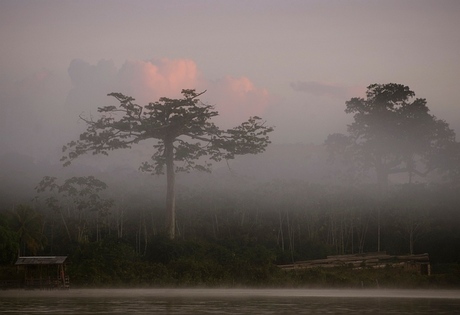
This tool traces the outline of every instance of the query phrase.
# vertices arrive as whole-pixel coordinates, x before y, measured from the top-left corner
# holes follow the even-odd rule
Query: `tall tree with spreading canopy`
[[[232,159],[237,155],[262,153],[270,142],[268,134],[273,131],[273,127],[266,126],[259,116],[251,117],[240,125],[231,129],[223,130],[216,126],[210,119],[218,115],[213,106],[200,102],[199,96],[206,92],[198,93],[192,89],[182,90],[182,98],[174,99],[163,97],[156,102],[141,106],[135,103],[135,99],[120,93],[112,93],[108,94],[119,101],[119,106],[107,106],[98,108],[101,117],[96,120],[80,117],[87,123],[87,130],[80,135],[79,140],[70,142],[62,148],[65,154],[61,159],[65,166],[70,164],[72,160],[88,152],[107,155],[109,151],[120,149],[129,149],[134,145],[149,139],[157,140],[153,146],[153,154],[150,161],[142,164],[140,169],[155,174],[164,174],[165,169],[167,178],[166,209],[167,214],[166,224],[167,234],[171,239],[175,239],[175,173],[182,171],[188,172],[192,170],[210,171],[211,161],[218,161]]]
[[[325,142],[331,151],[341,152],[348,151],[348,157],[352,157],[364,169],[374,168],[380,189],[385,189],[390,174],[407,173],[411,182],[414,175],[424,176],[433,170],[440,168],[445,155],[455,141],[455,134],[446,122],[431,115],[425,99],[415,98],[415,93],[407,86],[400,84],[390,83],[388,84],[373,84],[367,87],[366,98],[355,97],[346,102],[345,112],[353,115],[354,121],[348,127],[348,135],[331,134]]]

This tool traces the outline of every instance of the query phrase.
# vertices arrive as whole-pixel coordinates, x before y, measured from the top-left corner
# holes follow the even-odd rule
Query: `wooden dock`
[[[401,267],[407,270],[415,270],[422,274],[431,275],[431,268],[428,254],[427,253],[415,255],[389,255],[385,252],[376,252],[374,253],[351,254],[347,255],[336,255],[328,256],[324,259],[320,259],[303,261],[297,261],[292,264],[278,265],[278,267],[285,270],[289,270],[311,268],[320,268],[347,267],[354,269],[371,268]]]

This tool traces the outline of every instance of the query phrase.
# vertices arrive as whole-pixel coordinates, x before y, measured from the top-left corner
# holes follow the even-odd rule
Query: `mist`
[[[458,38],[460,2],[454,1],[251,1],[214,2],[204,1],[42,1],[0,1],[0,101],[0,229],[7,230],[0,264],[12,264],[18,252],[24,255],[69,255],[77,287],[121,286],[191,287],[234,286],[373,288],[458,287],[459,238],[460,128]],[[169,195],[168,176],[140,171],[143,162],[152,160],[158,141],[153,138],[133,144],[131,148],[109,150],[107,156],[89,151],[63,166],[71,146],[101,114],[97,108],[121,105],[110,93],[122,93],[142,107],[165,98],[180,99],[183,88],[196,90],[201,104],[212,105],[219,114],[211,120],[224,131],[235,127],[256,115],[270,128],[268,146],[256,154],[243,154],[229,160],[200,156],[198,162],[212,162],[211,172],[177,172],[175,180],[176,240],[170,240],[165,232],[165,201]],[[429,252],[434,276],[430,278],[361,268],[356,277],[346,271],[323,273],[304,269],[297,277],[278,271],[277,266],[337,255],[358,255],[369,252],[409,255]],[[42,238],[30,246],[17,231],[16,213],[36,213]],[[386,105],[382,117],[372,104]]]

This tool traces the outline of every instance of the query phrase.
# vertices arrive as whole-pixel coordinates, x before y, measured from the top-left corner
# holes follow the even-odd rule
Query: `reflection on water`
[[[260,290],[238,289],[101,289],[87,290],[72,289],[67,291],[0,291],[0,314],[148,314],[457,314],[460,309],[460,291],[442,290],[429,291],[415,290],[293,290],[281,289]]]

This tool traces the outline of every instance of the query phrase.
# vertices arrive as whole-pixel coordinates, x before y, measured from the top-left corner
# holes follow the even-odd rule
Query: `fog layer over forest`
[[[385,251],[394,255],[429,253],[432,262],[439,265],[460,263],[460,201],[458,193],[460,186],[460,119],[456,86],[458,79],[457,2],[448,1],[438,7],[429,2],[346,4],[340,1],[286,4],[272,0],[264,13],[253,3],[190,6],[137,0],[144,5],[125,15],[126,22],[106,18],[126,14],[126,3],[105,7],[106,2],[43,3],[5,1],[0,4],[0,38],[23,45],[5,45],[1,47],[0,104],[0,207],[1,264],[9,265],[20,255],[70,255],[73,261],[73,271],[80,284],[97,284],[109,281],[166,284],[253,284],[278,274],[275,265],[335,255]],[[220,22],[203,26],[201,17],[213,17]],[[150,276],[143,279],[139,269]],[[100,270],[106,262],[108,271]]]
[[[347,110],[351,110],[357,103],[374,102],[373,97],[389,100],[388,114],[397,106],[413,106],[414,114],[408,115],[402,126],[409,131],[402,135],[391,130],[380,130],[378,126],[393,125],[385,116],[375,116],[379,121],[374,134],[363,138],[368,144],[376,137],[385,143],[372,148],[373,152],[382,152],[380,158],[391,162],[383,182],[378,175],[378,166],[358,155],[366,148],[358,141],[355,149],[343,134],[331,134],[323,144],[270,144],[263,154],[245,155],[232,160],[218,162],[211,173],[177,173],[177,231],[180,238],[217,237],[225,227],[230,236],[241,228],[251,228],[259,220],[265,231],[262,237],[271,238],[283,249],[300,250],[294,240],[314,242],[322,235],[322,241],[337,253],[342,253],[382,250],[380,235],[376,233],[383,221],[391,227],[393,233],[384,236],[395,252],[413,251],[416,238],[432,231],[430,215],[440,216],[455,211],[458,204],[454,193],[458,183],[458,151],[454,133],[445,122],[430,115],[426,116],[424,99],[411,99],[414,93],[402,85],[370,85],[367,102],[362,98],[353,98],[347,102]],[[26,155],[10,153],[2,154],[2,183],[2,199],[3,209],[10,210],[21,204],[29,204],[38,211],[46,213],[45,226],[54,220],[48,200],[49,193],[58,199],[55,211],[62,214],[63,209],[76,206],[74,215],[68,212],[68,221],[77,220],[83,230],[78,232],[78,241],[100,239],[100,234],[117,232],[119,237],[127,234],[123,230],[129,226],[132,231],[144,226],[145,245],[150,237],[163,233],[165,182],[164,176],[143,173],[138,170],[139,165],[149,154],[146,146],[134,146],[133,149],[115,150],[107,156],[84,155],[64,169],[58,161],[59,156],[47,161],[34,159]],[[96,209],[89,203],[78,204],[85,197],[83,192],[79,195],[65,187],[72,178],[88,179],[92,177],[104,184],[98,189],[89,181],[82,183],[75,180],[76,187],[92,189],[112,202],[104,209]],[[428,119],[432,119],[436,131],[423,135],[417,128],[430,128]],[[410,152],[410,160],[406,159],[405,151],[418,138],[422,140]],[[355,115],[355,124],[349,126],[350,135],[360,118]],[[105,232],[100,232],[95,223],[104,225]],[[396,94],[384,95],[389,92],[408,94],[402,98]],[[422,149],[424,137],[428,137],[427,147]],[[45,179],[54,178],[52,185]],[[68,229],[69,242],[73,239]]]

